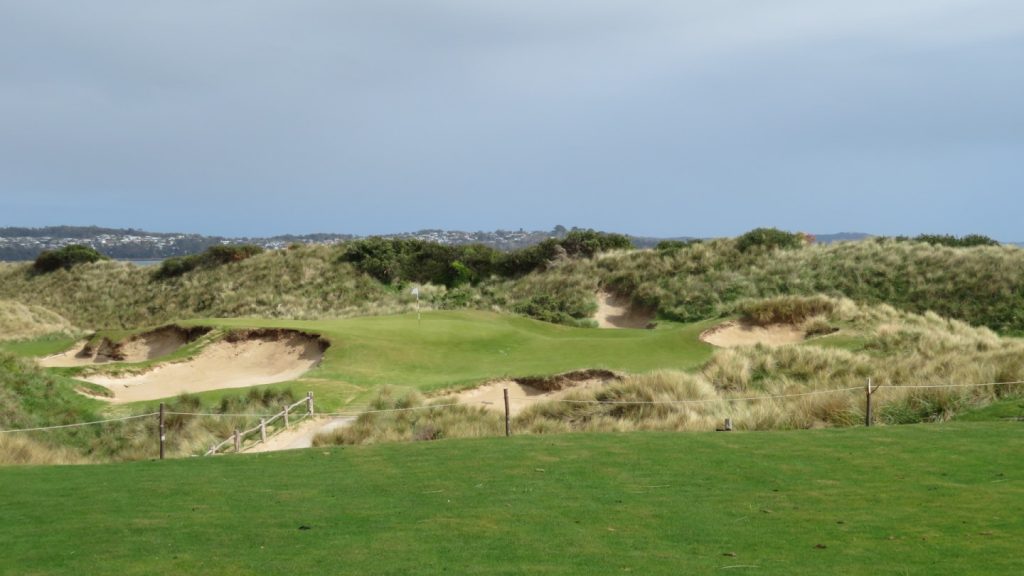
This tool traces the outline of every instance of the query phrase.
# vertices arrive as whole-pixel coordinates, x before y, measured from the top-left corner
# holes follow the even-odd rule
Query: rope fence
[[[267,427],[278,420],[283,419],[283,429],[287,430],[291,424],[289,417],[290,411],[305,404],[306,410],[305,414],[300,414],[296,420],[314,416],[314,407],[313,392],[308,392],[306,398],[289,405],[284,406],[280,412],[268,417],[260,416],[258,425],[253,428],[243,431],[236,429],[231,437],[211,447],[204,455],[208,456],[217,454],[220,450],[232,444],[236,452],[242,452],[245,438],[259,431],[260,443],[266,443],[268,438]],[[185,413],[175,413],[181,415],[196,415]],[[161,436],[161,447],[164,440]]]
[[[0,430],[0,434],[36,432],[75,428],[157,417],[160,434],[160,458],[164,458],[165,416],[232,418],[259,418],[259,424],[246,430],[235,430],[231,436],[210,448],[204,455],[214,455],[233,447],[235,452],[243,452],[245,439],[259,432],[260,442],[265,443],[268,438],[268,427],[282,419],[284,425],[278,432],[286,430],[295,422],[316,416],[327,418],[354,418],[365,415],[441,409],[466,404],[457,402],[400,408],[381,409],[315,414],[313,392],[308,392],[306,397],[290,405],[284,406],[276,414],[192,412],[167,411],[162,402],[159,411],[102,420],[40,427]],[[869,378],[866,386],[827,389],[788,394],[672,400],[582,400],[545,397],[509,396],[507,387],[504,391],[506,435],[510,435],[510,400],[518,401],[602,405],[677,405],[746,402],[781,400],[819,395],[864,391],[866,400],[865,426],[873,425],[872,398],[881,388],[904,389],[979,388],[984,387],[1022,385],[1024,380],[1000,382],[962,384],[935,384],[875,385]],[[304,405],[307,410],[295,416],[290,416],[290,412]],[[726,419],[724,428],[718,430],[732,430],[731,419]]]
[[[73,428],[117,422],[125,421],[156,416],[160,413],[157,412],[149,413],[95,421],[41,427],[29,428],[0,430],[0,434],[9,433],[43,431]]]

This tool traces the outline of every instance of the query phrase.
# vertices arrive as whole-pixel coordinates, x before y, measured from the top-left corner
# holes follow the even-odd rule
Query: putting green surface
[[[0,543],[0,573],[7,574],[696,574],[727,573],[788,574],[1024,574],[1024,459],[1024,435],[1020,423],[973,423],[764,433],[643,433],[517,437],[321,449],[265,454],[93,466],[0,468]]]
[[[426,391],[470,385],[491,378],[548,375],[577,369],[602,368],[626,372],[644,372],[657,369],[694,369],[710,357],[713,348],[697,338],[710,323],[686,324],[664,323],[656,330],[605,330],[570,327],[546,323],[522,317],[475,311],[425,312],[419,321],[415,314],[316,321],[253,319],[192,319],[185,324],[216,326],[224,328],[266,327],[311,331],[326,336],[332,343],[319,367],[308,373],[303,380],[314,382],[330,381],[370,388],[386,384],[414,387]]]

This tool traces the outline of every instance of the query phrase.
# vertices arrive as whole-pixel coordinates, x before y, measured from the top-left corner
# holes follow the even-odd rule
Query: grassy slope
[[[58,353],[68,349],[76,342],[75,338],[65,335],[55,334],[37,338],[31,339],[0,342],[0,352],[4,352],[18,356],[31,357],[39,357],[46,356]]]
[[[1024,420],[1024,399],[1020,398],[1011,398],[996,402],[984,407],[968,411],[955,417],[958,421],[973,422],[991,421],[1012,420]]]
[[[768,433],[570,435],[307,450],[263,455],[78,467],[29,467],[0,469],[0,493],[17,496],[0,500],[1,574],[93,574],[211,573],[224,574],[433,574],[444,572],[467,574],[656,574],[713,573],[731,565],[761,574],[1009,574],[1024,571],[1019,545],[1024,533],[1024,443],[1019,423],[942,425]]]

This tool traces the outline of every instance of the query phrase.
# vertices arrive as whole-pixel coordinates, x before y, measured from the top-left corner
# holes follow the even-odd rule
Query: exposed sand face
[[[654,318],[654,314],[647,311],[636,309],[628,299],[603,291],[597,294],[598,310],[594,316],[599,328],[616,329],[639,329],[648,328]]]
[[[739,322],[727,322],[703,332],[700,336],[701,340],[715,346],[727,348],[760,344],[771,347],[776,347],[801,342],[806,339],[806,333],[798,327],[786,324],[778,324],[766,326],[756,326]]]
[[[114,362],[140,362],[156,359],[171,353],[207,331],[203,329],[186,329],[175,326],[167,326],[136,336],[125,342],[115,344],[106,339],[95,346],[90,346],[87,340],[77,344],[65,352],[40,359],[39,364],[46,367],[71,367]]]
[[[109,388],[113,394],[113,402],[118,403],[165,398],[185,392],[194,393],[210,390],[245,387],[294,380],[317,365],[322,358],[325,346],[318,338],[298,333],[264,335],[233,341],[225,340],[209,345],[191,360],[162,365],[141,374],[120,377],[103,375],[88,376],[80,379]]]
[[[85,349],[88,343],[87,341],[81,341],[65,352],[38,359],[38,364],[45,367],[70,367],[110,361],[108,357],[103,357],[102,361],[93,353],[87,353]]]
[[[500,380],[489,382],[478,387],[462,391],[448,396],[457,398],[460,404],[475,405],[504,413],[504,389],[508,388],[510,398],[509,411],[512,417],[539,400],[551,400],[563,397],[573,390],[600,387],[611,381],[617,380],[617,376],[611,373],[592,373],[576,373],[581,376],[575,379],[574,374],[564,375],[561,380],[557,380],[556,388],[538,387],[516,380]],[[555,376],[553,380],[560,378]]]
[[[144,335],[140,338],[131,340],[122,347],[123,356],[127,362],[135,362],[155,359],[170,354],[189,342],[188,334],[178,330],[159,330]]]

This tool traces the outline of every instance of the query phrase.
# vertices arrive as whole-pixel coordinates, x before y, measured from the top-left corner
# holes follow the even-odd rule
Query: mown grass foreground
[[[27,467],[0,469],[0,542],[0,572],[7,574],[624,574],[1012,574],[1024,571],[1020,542],[1024,540],[1024,430],[1017,422],[956,424],[788,432],[705,434],[640,433],[520,437],[322,449],[243,456],[74,467]]]

